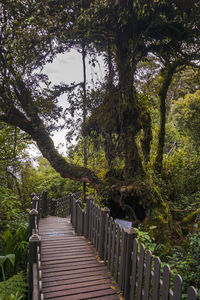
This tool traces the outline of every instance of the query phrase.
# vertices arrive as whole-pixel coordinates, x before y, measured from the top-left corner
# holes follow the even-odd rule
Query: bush
[[[27,288],[26,279],[22,272],[20,272],[10,278],[4,282],[0,282],[0,300],[14,300],[25,299],[27,291]]]

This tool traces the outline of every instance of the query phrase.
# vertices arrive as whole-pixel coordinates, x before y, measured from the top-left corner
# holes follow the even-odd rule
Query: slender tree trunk
[[[154,165],[155,168],[158,173],[161,173],[162,169],[163,157],[165,141],[165,134],[166,114],[166,101],[168,89],[172,81],[174,72],[176,68],[173,64],[172,66],[167,66],[161,70],[162,81],[161,86],[158,95],[159,95],[160,109],[160,126],[159,130],[158,139],[157,152]]]
[[[83,125],[87,124],[86,123],[87,111],[87,101],[86,84],[86,61],[85,63],[86,54],[84,42],[83,41],[82,48],[82,54],[83,72]],[[87,140],[86,136],[83,137],[84,141],[84,145],[83,147],[84,155],[84,167],[88,166],[87,165]],[[84,202],[86,202],[86,182],[83,182],[83,194]]]

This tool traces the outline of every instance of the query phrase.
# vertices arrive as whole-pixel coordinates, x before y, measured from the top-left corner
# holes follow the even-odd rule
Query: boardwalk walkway
[[[119,299],[119,298],[108,274],[107,267],[101,262],[97,260],[96,253],[92,245],[83,237],[75,235],[74,231],[71,225],[69,218],[64,218],[49,216],[46,218],[41,218],[39,225],[39,233],[42,239],[41,246],[41,258],[42,280],[42,291],[44,295],[44,299],[65,299],[76,300],[85,299],[110,300]]]

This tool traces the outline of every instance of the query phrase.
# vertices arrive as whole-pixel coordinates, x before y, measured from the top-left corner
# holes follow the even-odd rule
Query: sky
[[[76,50],[72,50],[66,53],[57,55],[57,56],[52,63],[47,63],[42,72],[42,73],[47,74],[52,85],[57,84],[63,82],[67,84],[83,82],[83,74],[82,57],[80,53],[79,54]],[[87,73],[86,76],[88,84],[93,84],[93,81],[103,81],[103,58],[99,56],[97,65],[93,68],[86,57],[86,69]],[[66,130],[60,130],[54,133],[53,137],[52,137],[55,145],[58,149],[61,154],[66,155],[66,142],[65,140]],[[59,97],[59,103],[63,108],[67,108],[67,96],[66,94]],[[32,146],[30,151],[33,156],[37,156],[41,154],[38,152],[34,146]]]

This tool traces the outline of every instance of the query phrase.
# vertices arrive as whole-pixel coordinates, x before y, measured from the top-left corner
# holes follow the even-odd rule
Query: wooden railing
[[[41,238],[39,234],[39,230],[38,226],[40,217],[40,199],[37,195],[32,195],[31,207],[30,214],[30,228],[29,249],[29,257],[28,266],[29,270],[28,274],[29,294],[29,299],[38,300],[43,300],[42,287],[42,281],[41,260],[40,261],[41,253]]]
[[[58,198],[60,199],[48,198],[47,195],[47,191],[43,191],[42,195],[41,196],[41,213],[42,217],[49,215],[61,217],[66,217],[70,215],[70,196],[66,197]]]
[[[101,208],[95,204],[92,199],[87,199],[87,204],[85,209],[83,209],[81,201],[75,199],[72,194],[70,202],[71,202],[71,222],[77,234],[82,235],[90,240],[98,252],[101,260],[104,260],[111,274],[119,285],[125,300],[150,300],[179,300],[183,299],[182,294],[182,279],[180,275],[175,276],[172,288],[170,288],[170,277],[171,273],[168,265],[165,265],[161,273],[161,263],[159,257],[153,257],[151,251],[145,249],[144,244],[138,245],[137,234],[133,228],[129,229],[125,229],[115,222],[111,216],[108,208]],[[197,293],[194,287],[190,286],[188,289],[186,299],[189,300],[197,300]]]
[[[53,215],[59,217],[65,217],[71,215],[71,222],[77,235],[85,236],[94,246],[98,253],[101,260],[107,265],[108,269],[115,280],[119,285],[125,300],[182,300],[182,279],[180,275],[176,275],[172,287],[170,285],[170,269],[168,265],[165,265],[161,273],[161,263],[159,257],[153,257],[151,251],[145,249],[144,244],[138,245],[137,234],[133,228],[125,229],[115,222],[111,216],[108,207],[101,208],[91,199],[87,199],[86,207],[83,210],[83,203],[73,194],[57,200],[53,199],[48,199],[46,190],[40,198],[36,196],[32,197],[32,208],[30,212],[30,225],[29,268],[29,299],[43,299],[42,288],[42,277],[40,257],[40,249],[41,239],[39,235],[38,226],[39,218],[49,215]],[[197,300],[197,292],[193,286],[188,288],[186,300]]]

